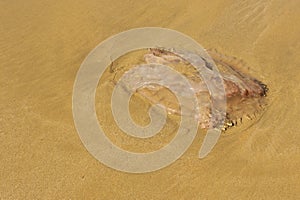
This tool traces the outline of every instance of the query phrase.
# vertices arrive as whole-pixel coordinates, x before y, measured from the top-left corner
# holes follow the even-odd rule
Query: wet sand
[[[299,199],[300,161],[299,109],[300,51],[300,2],[296,0],[285,1],[275,0],[253,0],[243,1],[223,0],[182,1],[174,3],[174,1],[78,1],[17,1],[0,1],[0,87],[0,199],[80,199],[85,198],[98,199]],[[76,74],[83,60],[94,47],[111,35],[133,28],[147,26],[155,26],[169,28],[182,32],[194,38],[205,48],[214,48],[223,53],[243,59],[251,67],[250,71],[253,76],[258,77],[270,87],[268,107],[261,118],[252,126],[229,135],[222,136],[209,156],[202,160],[198,159],[197,155],[203,139],[203,134],[198,134],[193,144],[181,158],[167,168],[149,174],[128,174],[113,170],[100,163],[89,154],[82,144],[75,129],[72,114],[72,89]]]

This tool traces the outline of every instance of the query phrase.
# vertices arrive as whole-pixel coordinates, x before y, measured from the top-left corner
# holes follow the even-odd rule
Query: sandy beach
[[[140,1],[125,0],[99,1],[70,0],[54,1],[47,0],[9,1],[0,1],[0,164],[0,199],[191,199],[299,199],[300,159],[300,109],[300,0],[256,0],[236,1],[232,0]],[[191,146],[184,155],[170,166],[154,172],[142,174],[132,174],[113,170],[95,159],[85,148],[76,131],[72,114],[72,91],[77,72],[87,54],[102,41],[111,36],[120,32],[137,27],[161,27],[177,30],[193,38],[205,48],[213,48],[227,55],[235,56],[245,61],[250,68],[251,75],[258,77],[269,86],[268,99],[269,103],[261,118],[252,125],[244,129],[232,129],[232,134],[222,135],[212,152],[204,160],[197,157],[204,135],[199,132]],[[146,111],[140,110],[136,118],[144,120],[142,116]],[[109,133],[116,144],[121,143],[113,134]],[[110,127],[110,121],[103,129],[114,131]],[[130,149],[130,142],[125,143],[124,148]],[[142,144],[133,147],[133,149],[143,148]],[[172,131],[172,123],[165,128]],[[154,148],[160,147],[154,144]]]

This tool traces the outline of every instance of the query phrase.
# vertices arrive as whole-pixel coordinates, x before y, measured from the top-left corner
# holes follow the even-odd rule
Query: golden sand
[[[300,0],[258,0],[236,1],[231,0],[141,1],[115,0],[111,1],[81,0],[43,1],[30,0],[26,1],[0,1],[0,8],[0,145],[0,199],[189,199],[295,199],[299,198],[300,162],[299,104],[300,56]],[[72,89],[76,74],[83,60],[94,47],[109,36],[133,28],[147,26],[156,26],[174,29],[191,36],[206,48],[216,48],[221,52],[244,59],[251,68],[251,74],[262,78],[270,89],[269,96],[270,103],[262,118],[250,127],[221,138],[209,156],[201,160],[196,158],[203,139],[203,134],[198,134],[193,144],[181,158],[167,168],[147,174],[129,174],[113,170],[100,163],[89,154],[81,142],[75,129],[72,114]],[[129,148],[132,141],[123,145]],[[172,129],[172,124],[165,129]],[[152,147],[158,148],[159,144]]]

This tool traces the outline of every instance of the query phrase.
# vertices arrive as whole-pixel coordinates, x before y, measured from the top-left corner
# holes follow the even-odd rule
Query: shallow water
[[[300,177],[299,136],[299,100],[300,28],[299,20],[300,4],[299,0],[251,0],[247,1],[219,0],[185,1],[174,3],[174,1],[141,1],[134,3],[130,1],[61,1],[54,4],[52,1],[15,1],[0,1],[0,51],[0,86],[0,139],[1,143],[0,168],[0,197],[4,199],[39,198],[70,198],[135,199],[297,199],[300,189],[298,185]],[[261,118],[249,128],[231,129],[233,134],[221,137],[212,152],[203,160],[198,159],[197,155],[203,139],[203,134],[198,134],[193,144],[183,156],[169,167],[152,173],[135,175],[115,171],[98,162],[86,151],[79,138],[75,129],[72,116],[72,89],[76,74],[83,60],[96,45],[111,35],[134,27],[156,26],[174,29],[191,36],[206,48],[214,48],[223,53],[243,59],[248,65],[253,76],[258,77],[270,87],[268,107]],[[131,148],[131,141],[123,143],[126,148]],[[172,124],[165,128],[172,129]]]

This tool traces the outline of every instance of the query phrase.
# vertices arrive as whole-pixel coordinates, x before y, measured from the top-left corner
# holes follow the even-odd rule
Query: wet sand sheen
[[[300,27],[299,23],[300,3],[296,0],[285,2],[277,0],[243,1],[187,1],[174,3],[170,1],[139,1],[134,4],[130,1],[88,1],[62,1],[55,4],[50,1],[32,1],[14,3],[4,1],[0,3],[0,23],[3,28],[0,29],[0,86],[0,139],[1,143],[0,170],[0,197],[4,199],[61,198],[79,198],[128,199],[132,198],[145,199],[296,199],[299,192],[299,126],[296,120],[299,119],[299,77]],[[224,53],[242,58],[251,66],[251,73],[254,77],[259,76],[269,87],[270,104],[261,119],[249,128],[236,131],[229,135],[221,138],[211,154],[202,161],[196,157],[203,139],[203,134],[199,134],[192,145],[182,158],[167,168],[150,174],[132,175],[111,170],[97,161],[86,151],[77,134],[73,124],[71,102],[73,83],[78,69],[85,56],[100,42],[112,35],[131,28],[145,26],[157,26],[175,29],[191,36],[206,48],[215,48]]]

